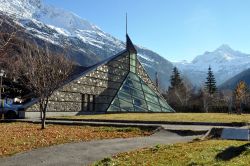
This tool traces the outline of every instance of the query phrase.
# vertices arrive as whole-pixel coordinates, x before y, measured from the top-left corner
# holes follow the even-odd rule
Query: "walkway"
[[[53,166],[65,166],[72,165],[77,166],[88,165],[105,157],[111,156],[117,153],[135,150],[135,149],[140,148],[157,145],[158,144],[169,144],[181,142],[187,142],[199,136],[186,136],[184,137],[179,135],[162,129],[154,134],[148,137],[143,137],[123,139],[110,139],[102,140],[87,142],[71,143],[67,144],[53,146],[46,148],[42,148],[23,153],[20,153],[10,157],[0,158],[0,165],[3,166]]]

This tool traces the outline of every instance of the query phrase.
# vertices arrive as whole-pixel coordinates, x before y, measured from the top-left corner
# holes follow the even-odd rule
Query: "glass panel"
[[[144,91],[145,92],[156,96],[156,95],[146,84],[142,84],[142,87]]]
[[[146,99],[144,97],[144,95],[141,91],[136,89],[130,88],[131,95],[142,99]]]
[[[149,94],[145,93],[145,96],[146,100],[156,104],[159,104],[157,96],[153,96]]]
[[[134,106],[135,112],[149,112],[147,111],[149,110],[145,109],[135,106],[135,108]]]
[[[121,108],[121,112],[130,112],[128,110],[122,109]],[[133,112],[134,112],[134,111],[133,110]]]
[[[141,84],[135,81],[133,81],[129,79],[127,79],[125,83],[125,85],[138,89],[140,89],[141,91],[142,87],[141,89]]]
[[[120,112],[121,111],[120,108],[113,105],[111,105],[108,110],[108,112]]]
[[[119,98],[127,101],[131,103],[132,103],[131,95],[128,94],[121,91],[119,91],[118,96]]]
[[[148,110],[152,112],[161,112],[161,107],[158,105],[152,104],[154,103],[147,102],[148,106]]]
[[[113,100],[112,105],[118,106],[117,107],[121,106],[119,104],[119,99],[117,97]]]
[[[136,60],[136,54],[132,54],[131,53],[130,58]]]
[[[140,82],[140,78],[135,74],[130,72],[128,76],[129,79],[138,81],[139,82]]]
[[[141,90],[135,89],[124,85],[121,89],[121,91],[126,92],[124,93],[132,94],[130,95],[134,96],[138,98],[145,99],[144,96],[144,95]]]
[[[133,54],[131,55],[130,56],[130,71],[135,73],[136,71],[136,56],[137,55]]]
[[[135,106],[142,107],[147,109],[147,106],[145,100],[139,99],[137,98],[133,98],[133,103]]]
[[[161,111],[168,112],[172,112],[172,110],[170,106],[162,99],[137,75],[131,72],[130,72],[127,77],[116,96],[112,105],[118,106],[122,112],[163,112]]]
[[[121,99],[119,99],[120,103],[120,108],[125,110],[133,112],[134,111],[133,104],[125,101]]]
[[[162,107],[162,111],[165,112],[172,112],[172,109],[167,109]]]
[[[167,101],[162,100],[164,99],[159,98],[159,101],[161,106],[166,108],[170,108],[170,106],[165,102]]]
[[[121,88],[121,90],[127,93],[130,93],[130,90],[131,88],[125,85],[124,84]]]
[[[130,65],[135,66],[136,66],[136,60],[132,59],[130,59]]]
[[[134,73],[136,72],[136,67],[134,66],[130,66],[130,71]]]

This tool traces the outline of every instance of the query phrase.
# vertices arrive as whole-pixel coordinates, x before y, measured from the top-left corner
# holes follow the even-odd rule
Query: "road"
[[[154,146],[158,144],[170,144],[182,142],[187,142],[199,136],[181,136],[175,133],[162,129],[152,135],[147,137],[142,137],[123,139],[110,139],[94,141],[87,142],[71,143],[60,145],[53,146],[45,148],[41,148],[34,150],[22,153],[17,154],[9,157],[0,158],[0,165],[3,166],[60,166],[66,166],[70,165],[77,166],[88,165],[94,162],[121,152],[131,151],[136,149],[145,147]]]

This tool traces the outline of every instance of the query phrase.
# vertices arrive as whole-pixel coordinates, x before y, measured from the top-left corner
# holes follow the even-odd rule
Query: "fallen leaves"
[[[43,147],[71,142],[86,141],[103,139],[120,138],[125,138],[150,135],[151,133],[148,131],[130,127],[126,128],[104,127],[77,126],[55,125],[48,125],[45,130],[40,130],[40,124],[24,123],[0,123],[0,157],[11,155],[16,153],[25,151],[41,147]]]

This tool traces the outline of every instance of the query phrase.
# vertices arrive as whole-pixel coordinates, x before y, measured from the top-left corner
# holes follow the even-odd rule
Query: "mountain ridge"
[[[250,85],[250,68],[248,69],[247,69],[238,74],[231,78],[226,81],[219,86],[219,89],[223,90],[225,89],[229,89],[234,90],[239,82],[242,81],[246,82],[246,84]]]
[[[43,40],[59,46],[66,43],[70,47],[72,47],[78,51],[74,58],[82,65],[91,65],[95,62],[89,61],[92,63],[85,63],[84,59],[88,54],[92,54],[97,57],[96,62],[97,62],[113,55],[119,52],[125,48],[125,43],[118,39],[103,31],[97,26],[83,19],[71,12],[46,4],[41,0],[0,0],[0,11],[1,11],[10,16],[12,15],[16,18],[16,22],[26,29],[30,34]],[[160,77],[162,78],[160,82],[162,89],[166,89],[169,84],[169,80],[173,64],[151,50],[137,46],[139,60],[141,60],[143,65],[149,73],[150,77],[154,80],[156,70],[158,72]],[[162,66],[158,66],[159,62]]]
[[[222,84],[225,81],[245,70],[249,68],[250,68],[250,54],[243,53],[239,51],[234,50],[228,45],[224,44],[219,47],[213,51],[209,52],[210,51],[207,51],[202,54],[197,56],[190,62],[185,62],[185,61],[174,63],[180,70],[183,74],[187,76],[195,86],[203,86],[207,75],[208,66],[209,67],[210,65],[213,71],[218,85]]]

